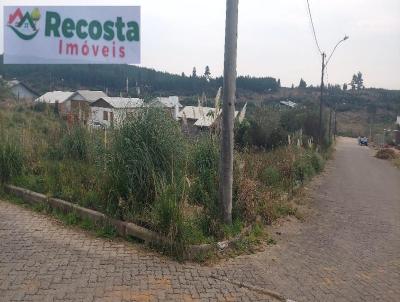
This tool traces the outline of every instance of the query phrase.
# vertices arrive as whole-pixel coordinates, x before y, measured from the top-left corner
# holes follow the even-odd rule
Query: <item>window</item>
[[[108,112],[107,111],[103,111],[103,119],[104,121],[108,121]]]

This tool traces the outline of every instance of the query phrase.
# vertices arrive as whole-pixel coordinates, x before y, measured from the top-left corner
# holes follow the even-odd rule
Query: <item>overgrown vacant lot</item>
[[[188,244],[209,243],[235,236],[246,227],[250,227],[251,238],[255,238],[262,233],[263,225],[270,224],[279,217],[296,214],[296,208],[290,200],[300,186],[323,169],[324,159],[311,147],[300,147],[293,145],[278,144],[269,151],[249,144],[249,137],[260,136],[261,126],[239,129],[240,145],[235,153],[234,178],[233,225],[225,225],[219,220],[218,183],[219,143],[216,135],[208,133],[196,138],[184,137],[178,124],[163,112],[155,109],[144,109],[120,128],[106,131],[91,130],[78,126],[69,126],[59,119],[52,109],[41,104],[30,106],[14,104],[0,110],[0,134],[2,143],[0,147],[0,175],[2,183],[10,183],[103,212],[109,216],[139,224],[162,234],[176,244],[178,255]],[[303,140],[307,141],[308,137],[304,135]]]

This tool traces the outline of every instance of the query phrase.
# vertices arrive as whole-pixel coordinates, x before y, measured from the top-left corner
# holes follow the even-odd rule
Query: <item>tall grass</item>
[[[163,111],[158,109],[143,109],[113,133],[114,138],[108,158],[107,171],[109,175],[110,193],[110,200],[109,209],[113,212],[117,212],[122,202],[125,210],[132,213],[150,210],[158,194],[157,187],[163,184],[170,184],[173,178],[179,179],[183,177],[186,163],[186,146],[181,132],[176,122]],[[125,217],[127,213],[122,213]]]
[[[23,166],[24,160],[24,156],[20,144],[14,139],[5,138],[3,134],[0,137],[1,141],[0,146],[0,182],[4,183],[8,181],[13,177],[17,176],[21,173]]]

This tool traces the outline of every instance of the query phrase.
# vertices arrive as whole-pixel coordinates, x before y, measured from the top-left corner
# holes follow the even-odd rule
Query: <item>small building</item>
[[[397,116],[397,118],[396,125],[400,126],[400,116]]]
[[[280,104],[287,107],[291,108],[295,108],[297,107],[297,103],[293,102],[289,100],[285,101],[280,101]]]
[[[179,112],[183,107],[179,100],[179,96],[172,96],[168,97],[158,97],[153,100],[150,104],[150,106],[164,108],[167,112],[171,114],[171,115],[176,121],[178,118],[178,114]]]
[[[53,92],[48,92],[44,94],[36,99],[35,98],[35,102],[49,104],[49,105],[58,107],[58,109],[60,116],[66,117],[69,112],[71,111],[71,104],[66,102],[74,95],[74,92],[70,91],[51,91]]]
[[[209,107],[195,106],[185,106],[178,114],[178,118],[181,122],[181,124],[183,131],[191,135],[196,135],[203,131],[208,131],[212,129],[216,129],[218,127],[222,110]],[[238,116],[239,112],[235,110],[235,118]]]
[[[91,109],[90,108],[90,104],[98,100],[99,99],[108,96],[102,91],[78,90],[65,102],[65,106],[68,108],[68,117],[74,121],[79,121],[86,125],[90,118]]]
[[[126,119],[135,114],[138,110],[144,106],[144,102],[142,99],[134,98],[110,97],[103,97],[94,102],[90,104],[91,113],[90,116],[90,122],[89,124],[93,127],[103,127],[107,128],[113,126],[117,127],[121,125],[124,121]]]
[[[6,86],[10,89],[12,93],[18,101],[27,101],[31,102],[37,98],[38,94],[32,89],[29,86],[18,80],[12,80],[10,81],[6,81]]]
[[[70,91],[56,91],[48,92],[36,99],[35,102],[43,102],[51,105],[58,106],[59,112],[62,117],[67,119],[72,122],[81,122],[86,125],[90,117],[90,109],[89,105],[100,98],[108,96],[104,92],[100,91],[79,90],[74,92]]]

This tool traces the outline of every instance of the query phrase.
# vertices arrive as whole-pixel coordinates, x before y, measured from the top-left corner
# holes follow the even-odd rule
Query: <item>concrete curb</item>
[[[111,218],[102,213],[89,209],[74,204],[60,199],[48,197],[45,195],[12,185],[5,185],[4,188],[6,192],[22,199],[30,205],[35,205],[43,203],[48,204],[51,208],[59,210],[65,213],[69,213],[74,212],[79,218],[88,219],[98,224],[105,224],[112,225],[116,229],[119,236],[123,237],[132,236],[141,240],[148,244],[161,244],[169,246],[174,246],[171,241],[157,233],[132,223],[122,221]],[[201,245],[192,245],[188,246],[185,255],[187,259],[193,259],[198,255],[214,251],[216,247],[211,244],[205,244]]]

